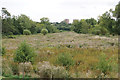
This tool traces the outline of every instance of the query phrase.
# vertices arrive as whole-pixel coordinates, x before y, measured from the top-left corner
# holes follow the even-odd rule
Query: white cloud
[[[70,19],[71,23],[72,21],[72,19],[79,19],[86,18],[90,18],[92,17],[97,19],[97,15],[98,16],[102,14],[106,11],[107,11],[111,8],[114,8],[115,6],[119,1],[120,0],[0,0],[0,5],[1,3],[0,7],[6,7],[9,12],[13,15],[17,15],[24,14],[28,16],[34,20],[37,21],[41,20],[39,19],[43,17],[47,17],[53,22],[57,21],[59,22],[66,18]]]

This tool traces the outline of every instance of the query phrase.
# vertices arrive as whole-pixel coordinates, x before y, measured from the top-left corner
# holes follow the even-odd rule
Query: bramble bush
[[[26,62],[24,63],[20,63],[19,66],[19,73],[22,73],[24,69],[24,71],[25,75],[30,76],[32,76],[32,73],[34,73],[32,64],[30,62]]]
[[[65,67],[58,66],[54,66],[49,63],[50,62],[45,61],[43,62],[39,62],[37,65],[37,73],[40,77],[41,78],[68,78],[68,76],[69,76],[67,72],[64,68]]]

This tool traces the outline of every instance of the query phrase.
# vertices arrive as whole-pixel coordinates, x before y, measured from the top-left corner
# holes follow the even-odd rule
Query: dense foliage
[[[21,63],[21,62],[25,63],[26,62],[33,62],[35,57],[35,55],[34,51],[29,45],[29,43],[28,45],[25,41],[23,42],[22,42],[16,51],[16,54],[14,58],[14,61],[17,62]]]
[[[53,33],[65,31],[71,31],[71,30],[76,32],[79,33],[84,33],[82,34],[91,33],[97,35],[102,35],[115,34],[119,34],[120,28],[120,1],[116,6],[114,11],[110,9],[111,10],[107,11],[100,16],[99,15],[98,20],[96,20],[93,18],[87,19],[75,20],[74,19],[72,23],[67,23],[64,21],[59,22],[61,23],[55,22],[51,23],[48,18],[44,17],[40,19],[40,22],[37,22],[33,21],[27,16],[26,15],[22,14],[18,16],[11,16],[11,14],[5,9],[7,8],[3,8],[2,11],[2,30],[3,36],[6,35],[6,36],[11,35],[17,35],[24,34],[24,30],[26,30],[26,29],[30,31],[32,33],[30,34],[41,33],[41,30],[45,28],[48,30],[48,33]],[[114,17],[116,18],[113,18]]]
[[[1,52],[3,56],[6,52],[5,47],[2,47],[2,52]]]

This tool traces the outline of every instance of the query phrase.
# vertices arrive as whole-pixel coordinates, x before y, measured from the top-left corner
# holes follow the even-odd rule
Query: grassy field
[[[117,78],[118,76],[118,37],[116,36],[111,36],[107,37],[103,36],[99,36],[90,34],[78,34],[74,32],[62,32],[60,33],[52,33],[45,35],[45,36],[41,34],[31,35],[25,35],[15,36],[17,37],[13,39],[9,38],[8,39],[6,38],[2,39],[2,46],[5,47],[6,51],[6,53],[7,54],[3,55],[3,69],[6,74],[10,74],[14,75],[13,72],[14,72],[12,69],[14,62],[13,63],[13,58],[15,54],[15,50],[17,49],[21,42],[25,40],[28,44],[30,44],[37,54],[37,56],[33,65],[32,63],[33,69],[32,76],[30,77],[41,77],[35,71],[39,62],[44,63],[44,61],[48,62],[51,64],[49,65],[59,66],[63,66],[66,70],[70,77],[72,77],[77,78],[75,77],[84,78],[93,78],[100,77]],[[64,65],[59,63],[58,59],[61,55],[70,58],[67,60],[72,60],[73,61],[73,65],[72,62],[70,65],[64,66]],[[102,69],[106,70],[106,72],[104,73],[102,73]],[[103,67],[103,69],[99,66],[101,63]],[[104,61],[103,62],[99,62],[103,59]],[[106,68],[105,66],[108,66],[109,64],[110,66]],[[102,57],[102,54],[106,54],[105,55]],[[111,59],[108,63],[107,59],[108,60]],[[106,57],[105,60],[104,59],[104,56]],[[7,69],[7,71],[4,70]],[[21,71],[17,72],[20,73],[20,72]],[[68,62],[69,65],[69,61]],[[12,68],[11,66],[12,64]],[[62,54],[63,53],[65,54]],[[66,61],[66,58],[65,59]],[[108,69],[109,68],[111,69]],[[9,78],[9,75],[8,76]]]

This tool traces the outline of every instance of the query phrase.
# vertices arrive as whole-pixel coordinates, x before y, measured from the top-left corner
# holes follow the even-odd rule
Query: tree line
[[[120,2],[115,6],[115,10],[109,9],[111,10],[107,11],[100,16],[99,16],[97,20],[93,19],[95,18],[85,19],[77,20],[73,20],[73,22],[68,24],[64,21],[51,23],[49,20],[49,18],[44,17],[40,19],[40,22],[36,22],[32,20],[27,16],[23,14],[22,14],[18,16],[13,16],[15,15],[11,16],[11,15],[7,10],[6,8],[2,8],[2,17],[0,17],[2,20],[2,32],[3,36],[13,35],[32,34],[41,33],[42,29],[46,29],[48,33],[53,33],[65,31],[73,31],[77,33],[81,33],[86,34],[88,33],[98,35],[111,35],[120,34]]]

